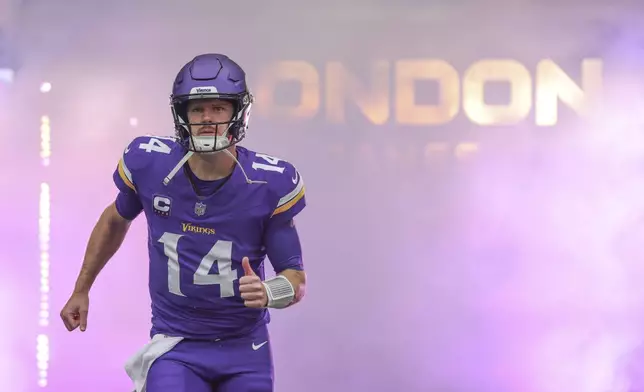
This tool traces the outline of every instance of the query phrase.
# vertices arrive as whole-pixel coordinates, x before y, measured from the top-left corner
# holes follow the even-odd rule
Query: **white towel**
[[[145,392],[147,375],[154,361],[161,356],[174,348],[184,338],[180,337],[169,337],[161,334],[153,335],[152,340],[148,343],[128,360],[125,365],[126,372],[133,382],[135,387],[134,392]]]

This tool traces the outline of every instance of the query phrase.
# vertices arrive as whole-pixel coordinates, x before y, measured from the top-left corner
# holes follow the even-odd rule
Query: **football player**
[[[113,177],[119,192],[115,202],[105,209],[91,235],[81,270],[71,297],[60,313],[68,331],[87,328],[90,289],[100,271],[119,248],[132,221],[143,211],[148,222],[149,288],[152,305],[151,341],[127,362],[126,369],[138,392],[236,392],[273,390],[273,365],[267,325],[269,318],[268,308],[286,308],[300,301],[304,295],[306,278],[302,262],[302,250],[293,218],[305,207],[303,179],[293,165],[282,159],[249,150],[237,145],[246,135],[253,97],[249,91],[243,69],[223,54],[205,54],[196,57],[182,68],[174,81],[171,104],[176,136],[172,138],[151,136],[137,137],[125,149]],[[267,255],[277,276],[265,280],[263,262]]]

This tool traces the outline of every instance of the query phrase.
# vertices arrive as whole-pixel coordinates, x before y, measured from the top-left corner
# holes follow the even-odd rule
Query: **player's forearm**
[[[290,269],[286,269],[278,274],[283,276],[290,282],[293,287],[295,295],[293,300],[289,306],[291,306],[301,301],[305,294],[306,282],[306,272],[302,271]]]
[[[115,205],[111,203],[102,214],[92,232],[88,243],[82,267],[75,285],[74,292],[89,292],[90,289],[99,273],[121,245],[130,226],[131,222],[121,217],[116,210]]]

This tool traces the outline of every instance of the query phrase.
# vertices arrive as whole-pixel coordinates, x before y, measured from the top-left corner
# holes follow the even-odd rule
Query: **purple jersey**
[[[242,335],[269,321],[267,309],[253,309],[245,307],[239,293],[239,279],[244,274],[241,264],[242,257],[249,257],[252,267],[259,276],[264,278],[263,262],[266,256],[265,234],[267,226],[276,221],[289,221],[305,207],[303,179],[289,162],[237,146],[237,158],[239,162],[228,180],[213,194],[207,197],[198,197],[185,171],[180,169],[168,184],[164,185],[163,180],[187,152],[171,138],[146,136],[135,138],[126,149],[113,176],[117,187],[124,192],[135,191],[141,202],[148,222],[149,284],[152,306],[152,335],[159,333],[190,338],[213,339]],[[272,260],[276,273],[291,266],[278,265]],[[252,183],[248,183],[239,165],[243,167]]]

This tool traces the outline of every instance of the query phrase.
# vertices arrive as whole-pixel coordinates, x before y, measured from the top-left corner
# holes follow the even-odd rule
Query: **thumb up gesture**
[[[242,267],[244,271],[244,276],[239,279],[239,287],[240,293],[246,307],[255,308],[262,308],[266,306],[268,302],[268,300],[265,288],[259,276],[257,276],[250,266],[249,258],[245,256],[242,260]]]

